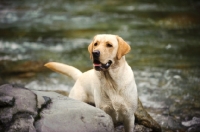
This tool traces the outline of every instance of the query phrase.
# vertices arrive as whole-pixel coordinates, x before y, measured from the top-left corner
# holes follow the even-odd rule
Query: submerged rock
[[[193,116],[192,120],[187,121],[183,121],[182,124],[182,125],[186,127],[190,127],[195,125],[199,125],[200,127],[200,118],[194,117]]]
[[[188,130],[186,131],[191,132],[199,132],[200,130],[200,118],[194,117],[193,116],[192,120],[187,121],[183,121],[182,124],[183,126],[188,127]]]

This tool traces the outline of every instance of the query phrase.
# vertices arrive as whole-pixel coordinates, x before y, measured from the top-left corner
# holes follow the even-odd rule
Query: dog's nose
[[[98,50],[94,50],[92,53],[94,58],[97,59],[98,59],[100,55],[100,51]]]

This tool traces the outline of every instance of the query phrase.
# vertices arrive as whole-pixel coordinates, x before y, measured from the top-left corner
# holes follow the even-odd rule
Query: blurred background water
[[[87,0],[78,1],[66,0],[36,0],[32,1],[24,0],[0,0],[0,84],[9,83],[25,85],[28,88],[32,89],[45,90],[60,89],[69,91],[74,82],[69,78],[63,75],[53,72],[43,67],[43,64],[50,61],[55,61],[72,65],[83,71],[91,69],[92,65],[87,48],[94,35],[103,33],[116,34],[120,36],[131,45],[132,50],[126,57],[127,60],[134,72],[138,88],[139,96],[145,107],[157,122],[158,121],[164,131],[185,131],[188,129],[182,125],[182,122],[190,120],[194,117],[200,117],[200,15],[200,1],[196,0],[184,0],[180,1],[166,0],[127,0],[123,1],[117,0],[114,1],[110,0],[95,0],[91,1]]]

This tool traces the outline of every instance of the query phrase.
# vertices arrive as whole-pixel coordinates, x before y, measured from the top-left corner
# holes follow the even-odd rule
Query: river
[[[42,0],[33,0],[35,1],[22,0],[18,1],[14,0],[2,0],[0,3],[0,84],[8,83],[24,85],[26,88],[41,90],[51,90],[60,89],[69,91],[74,82],[69,78],[63,75],[51,71],[42,66],[47,62],[55,61],[72,65],[83,71],[91,69],[92,65],[87,48],[91,41],[94,35],[103,33],[116,34],[120,36],[131,45],[132,50],[126,57],[126,59],[134,71],[140,99],[145,107],[152,116],[162,127],[163,131],[185,131],[189,128],[184,127],[182,122],[190,120],[194,117],[200,117],[200,15],[200,2],[197,0],[184,0],[180,1],[166,0],[138,0],[132,1],[128,0],[122,1],[118,0],[114,1],[110,0],[105,1],[93,0],[95,1],[84,0],[80,1],[64,0],[50,0],[46,1]]]

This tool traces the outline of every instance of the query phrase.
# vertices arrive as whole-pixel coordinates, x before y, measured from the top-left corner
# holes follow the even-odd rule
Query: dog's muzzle
[[[95,50],[92,52],[93,58],[93,65],[95,69],[95,70],[100,71],[104,71],[108,69],[112,63],[112,62],[110,59],[106,64],[102,64],[99,60],[100,55],[100,51],[99,50]]]

